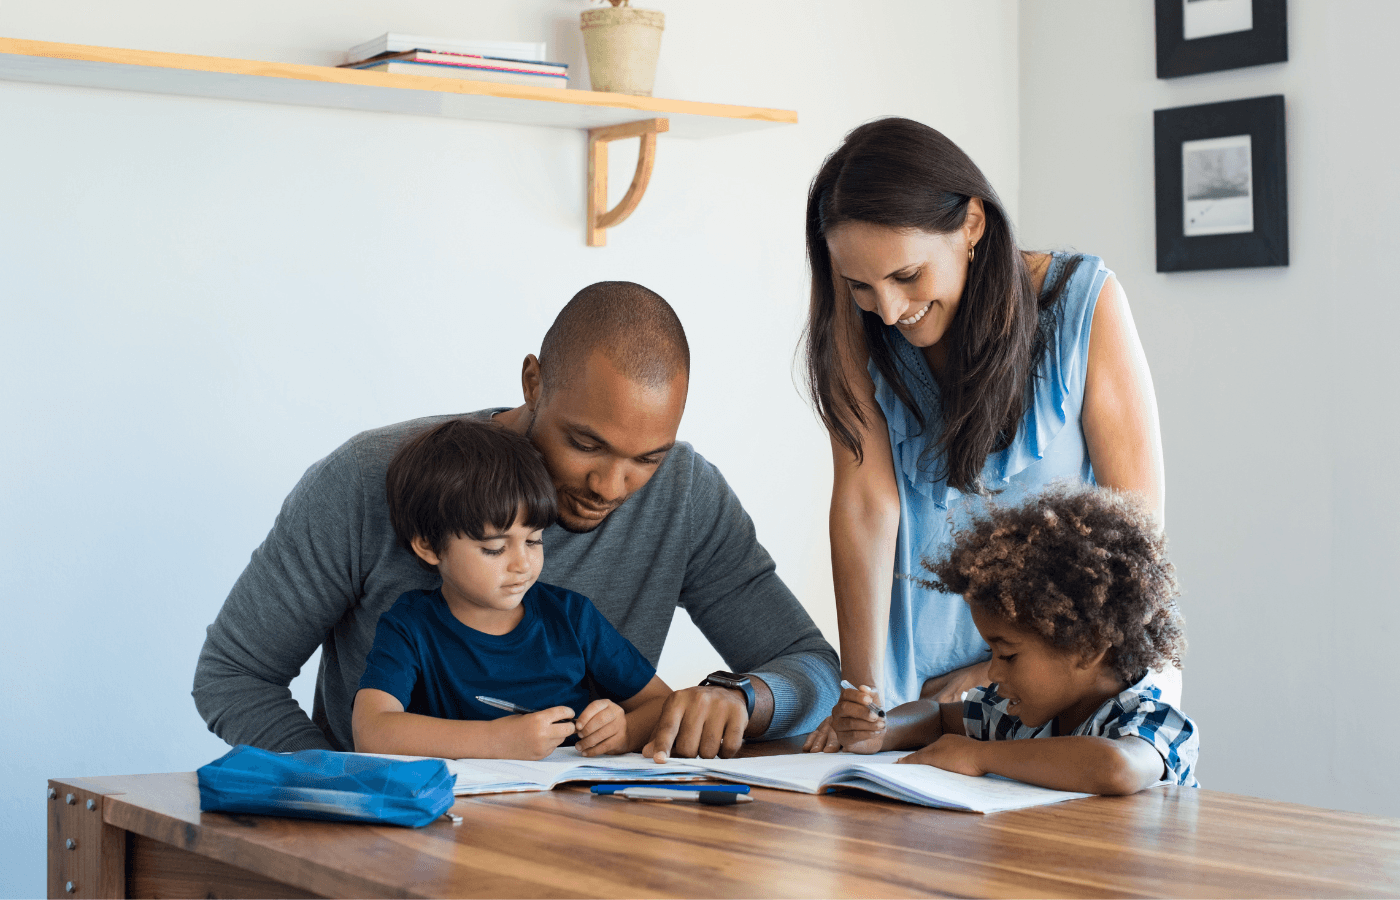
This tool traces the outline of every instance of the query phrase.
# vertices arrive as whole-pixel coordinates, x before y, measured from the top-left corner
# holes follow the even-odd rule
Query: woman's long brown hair
[[[1027,382],[1044,347],[1048,325],[1040,312],[1052,309],[1072,270],[1070,266],[1041,302],[1033,288],[1030,273],[1002,205],[981,171],[962,150],[938,131],[906,118],[885,118],[857,127],[826,160],[810,186],[806,216],[806,240],[811,272],[811,297],[804,338],[808,387],[818,412],[834,440],[864,461],[858,429],[869,422],[850,383],[839,330],[853,328],[856,313],[870,359],[924,429],[927,417],[897,368],[888,328],[877,314],[859,311],[846,293],[836,289],[826,235],[840,223],[857,222],[943,234],[954,232],[963,226],[971,198],[980,198],[987,222],[967,275],[963,296],[944,340],[948,342],[947,369],[940,383],[943,429],[938,441],[924,452],[924,460],[941,451],[948,485],[966,493],[984,490],[979,477],[988,455],[1010,446],[1027,405]]]

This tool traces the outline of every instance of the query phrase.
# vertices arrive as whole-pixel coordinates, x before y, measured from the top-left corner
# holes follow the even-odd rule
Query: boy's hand
[[[574,714],[571,708],[559,706],[529,714],[508,716],[495,720],[495,724],[501,728],[500,758],[538,760],[547,756],[575,731]]]
[[[577,720],[578,741],[576,747],[583,756],[594,756],[627,752],[626,714],[617,703],[606,699],[598,699],[589,704]]]
[[[887,731],[888,721],[869,708],[870,704],[880,705],[878,690],[863,686],[857,689],[844,688],[830,718],[831,726],[840,742],[842,749],[848,752],[870,754],[882,750]]]
[[[912,754],[897,760],[896,763],[924,764],[961,774],[977,777],[987,773],[980,760],[981,750],[988,744],[963,735],[945,734],[937,740]]]

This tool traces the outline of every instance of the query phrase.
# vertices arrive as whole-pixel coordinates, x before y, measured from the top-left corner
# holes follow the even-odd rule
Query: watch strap
[[[713,672],[700,682],[701,686],[716,686],[740,690],[745,696],[747,715],[752,717],[756,703],[756,694],[749,676],[725,672]]]

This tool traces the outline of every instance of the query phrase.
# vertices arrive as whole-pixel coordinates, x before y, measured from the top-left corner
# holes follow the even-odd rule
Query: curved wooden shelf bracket
[[[656,135],[669,130],[669,120],[664,117],[630,123],[589,129],[587,220],[587,246],[606,245],[606,229],[616,226],[626,219],[637,207],[648,185],[655,159]],[[641,138],[636,171],[626,193],[613,210],[606,210],[608,178],[608,142],[633,137]]]

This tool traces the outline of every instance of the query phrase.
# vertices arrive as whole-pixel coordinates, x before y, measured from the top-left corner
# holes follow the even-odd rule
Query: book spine
[[[561,65],[543,64],[465,54],[451,54],[435,52],[419,52],[405,56],[406,61],[410,61],[443,65],[452,65],[536,74],[567,76],[567,66]]]
[[[361,71],[380,71],[393,73],[418,75],[428,77],[441,77],[468,80],[494,81],[500,83],[558,88],[567,88],[568,77],[526,72],[513,72],[497,69],[462,66],[448,66],[437,64],[398,60],[387,63],[380,62],[353,67]]]

